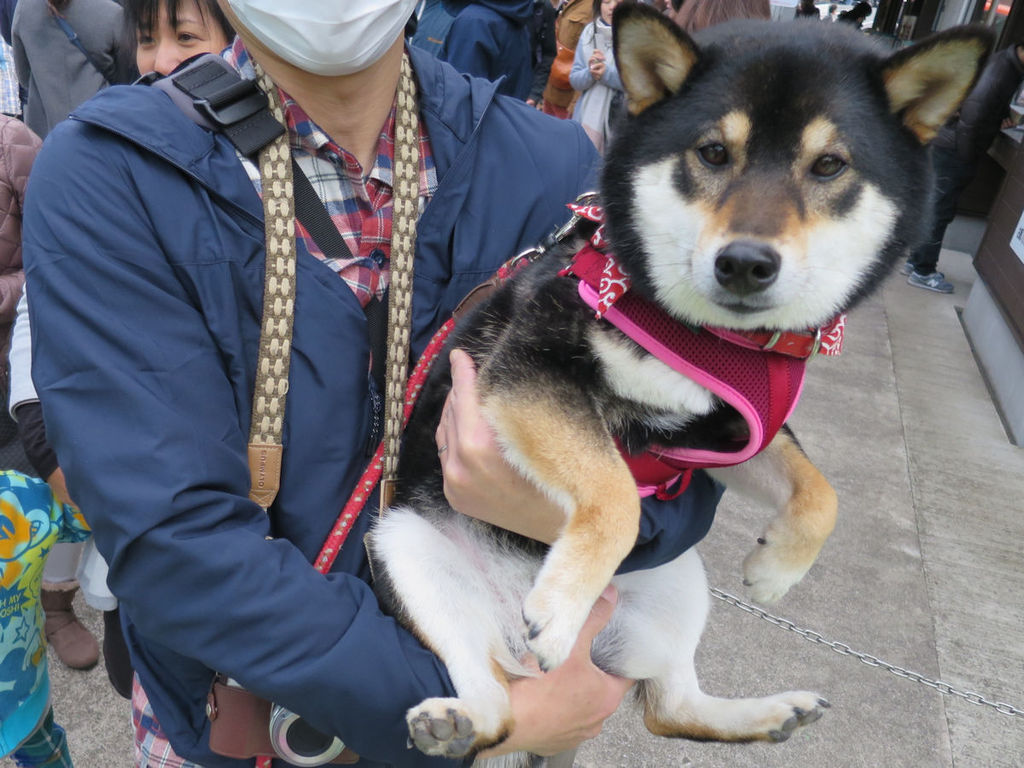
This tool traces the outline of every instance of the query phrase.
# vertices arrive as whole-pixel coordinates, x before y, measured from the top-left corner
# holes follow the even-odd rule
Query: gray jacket
[[[66,118],[70,112],[108,84],[93,64],[70,42],[49,11],[47,0],[19,0],[13,19],[12,41],[19,82],[28,94],[23,116],[26,124],[41,137],[45,137],[56,124]],[[123,12],[121,6],[112,0],[72,0],[63,15],[97,63],[106,71],[116,73],[112,79],[119,82],[127,79],[132,68],[132,52],[123,42]]]

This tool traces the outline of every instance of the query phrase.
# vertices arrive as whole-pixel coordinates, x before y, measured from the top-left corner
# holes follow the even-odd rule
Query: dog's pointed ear
[[[972,26],[953,28],[932,36],[891,56],[883,65],[882,76],[892,111],[901,114],[904,123],[915,135],[922,144],[930,142],[945,122],[956,112],[976,81],[993,43],[993,35],[986,27]]]
[[[638,3],[623,3],[616,7],[613,17],[613,41],[615,62],[628,99],[628,111],[635,115],[679,90],[699,60],[699,51],[695,43],[675,24],[652,7]]]

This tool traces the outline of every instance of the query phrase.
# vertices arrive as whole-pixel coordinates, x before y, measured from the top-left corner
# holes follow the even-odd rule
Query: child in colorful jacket
[[[40,603],[41,580],[46,557],[56,542],[77,542],[87,538],[91,532],[78,509],[58,502],[46,482],[14,471],[0,472],[0,757],[11,755],[18,766],[51,766],[55,768],[70,768],[72,764],[63,729],[54,722],[51,703],[46,648],[43,632],[44,613]]]

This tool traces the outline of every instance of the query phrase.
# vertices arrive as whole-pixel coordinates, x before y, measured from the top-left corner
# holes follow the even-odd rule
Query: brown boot
[[[75,615],[72,605],[78,586],[77,582],[44,583],[41,593],[41,601],[46,615],[45,626],[45,636],[61,661],[66,665],[74,669],[86,670],[96,666],[99,656],[99,649],[97,641]]]

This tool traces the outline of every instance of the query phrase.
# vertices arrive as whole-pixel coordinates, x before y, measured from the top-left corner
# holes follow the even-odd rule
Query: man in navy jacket
[[[246,454],[262,306],[264,239],[261,201],[229,141],[194,124],[159,89],[133,86],[106,89],[53,132],[35,165],[24,219],[35,380],[52,440],[73,497],[90,515],[98,547],[110,564],[110,586],[120,600],[133,661],[160,727],[178,755],[206,768],[252,765],[212,754],[205,705],[214,669],[297,713],[323,732],[337,734],[364,759],[359,765],[437,766],[447,762],[407,749],[405,711],[426,697],[454,695],[442,662],[378,608],[361,539],[376,509],[376,496],[367,503],[330,574],[321,577],[310,565],[366,464],[372,418],[366,319],[352,289],[299,247],[281,491],[268,514],[248,498],[250,477]],[[533,244],[566,218],[565,203],[595,184],[597,158],[587,137],[572,122],[551,120],[516,100],[496,96],[493,83],[463,77],[422,51],[409,49],[438,184],[418,219],[411,350],[417,356],[462,297],[516,252]],[[380,57],[352,75],[313,75],[291,64],[290,53],[231,13],[246,46],[327,135],[360,160],[374,147],[393,95],[403,44],[398,36]],[[637,547],[624,568],[648,567],[668,561],[705,535],[722,490],[700,472],[677,502],[647,504]],[[531,732],[525,725],[509,741],[525,749],[569,748],[584,737]],[[551,723],[578,715],[553,695]],[[616,691],[611,710],[625,690],[613,681],[594,677],[588,684]],[[584,682],[563,678],[553,693],[572,692]],[[610,711],[577,713],[599,723]],[[247,4],[222,0],[226,13]]]

